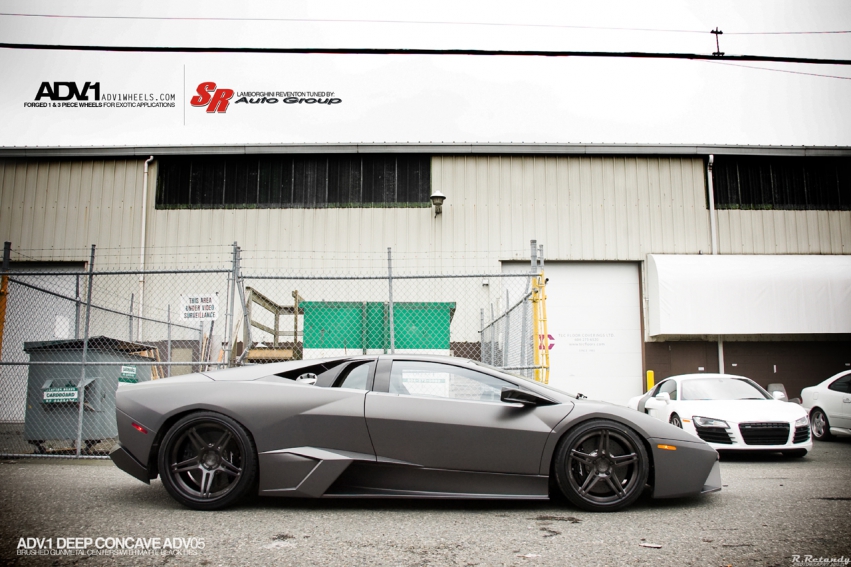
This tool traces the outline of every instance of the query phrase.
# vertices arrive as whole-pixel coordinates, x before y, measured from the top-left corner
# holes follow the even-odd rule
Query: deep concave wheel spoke
[[[208,471],[207,469],[201,468],[200,470],[202,474],[199,490],[201,497],[211,497],[211,489],[213,482],[215,471]]]
[[[242,473],[242,469],[237,467],[230,462],[222,458],[219,470],[224,473],[230,476],[237,477]]]
[[[221,450],[231,438],[231,434],[229,431],[225,431],[221,438],[217,441],[216,446],[218,450]]]
[[[170,468],[172,473],[177,473],[186,472],[197,468],[201,465],[199,459],[197,456],[186,460],[179,463],[172,464]]]
[[[630,454],[615,456],[610,456],[610,458],[617,467],[628,465],[637,462],[638,459],[636,453],[630,453]]]
[[[188,437],[195,447],[199,452],[207,448],[207,443],[201,437],[197,432],[195,428],[191,428],[187,433]]]
[[[600,477],[595,474],[589,474],[580,488],[579,491],[582,494],[586,493],[594,487],[598,481]]]
[[[578,451],[580,450],[573,449],[570,454],[572,459],[577,461],[588,466],[593,466],[593,458],[591,455]]]
[[[626,493],[625,493],[617,476],[613,471],[610,476],[606,477],[606,481],[618,497],[621,498],[625,497]]]
[[[598,454],[601,455],[608,453],[609,441],[609,431],[606,429],[602,429],[600,433],[599,443],[598,448]]]

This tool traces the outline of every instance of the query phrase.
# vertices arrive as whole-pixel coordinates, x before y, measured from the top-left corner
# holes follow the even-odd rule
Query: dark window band
[[[832,210],[851,210],[851,158],[813,157],[762,157],[740,156],[716,156],[713,168],[713,181],[716,207],[722,209]]]
[[[159,158],[156,200],[156,209],[271,208],[374,207],[428,207],[431,190],[431,157],[421,155],[271,155],[267,156],[166,156]]]

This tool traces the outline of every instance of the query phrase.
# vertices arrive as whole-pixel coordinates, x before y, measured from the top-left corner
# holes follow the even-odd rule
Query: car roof
[[[746,377],[738,375],[715,373],[695,373],[691,374],[688,374],[672,376],[666,379],[689,380],[709,378],[739,379],[746,378]]]

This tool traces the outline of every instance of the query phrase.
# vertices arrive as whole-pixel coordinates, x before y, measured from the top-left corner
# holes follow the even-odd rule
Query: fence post
[[[480,361],[484,362],[484,309],[480,307]]]
[[[493,366],[495,366],[495,342],[496,326],[494,314],[494,307],[492,302],[490,306],[491,310],[491,315],[490,334],[491,340],[490,359],[489,363]]]
[[[521,346],[520,344],[521,351],[520,356],[521,362],[521,366],[530,366],[530,361],[528,361],[527,345],[528,337],[528,317],[529,301],[526,300],[524,295],[524,300],[522,301],[521,322]],[[529,371],[526,369],[522,370],[523,375],[528,377]],[[531,296],[528,297],[531,301]]]
[[[133,340],[133,315],[134,299],[134,295],[135,294],[131,293],[129,314],[128,319],[129,324],[128,331],[128,339],[131,343]]]
[[[2,269],[3,273],[0,283],[0,359],[2,359],[2,345],[5,323],[5,318],[7,305],[8,283],[8,277],[5,273],[9,268],[10,264],[11,242],[6,241],[4,245]]]
[[[75,340],[79,339],[80,329],[80,308],[81,304],[80,293],[80,278],[79,273],[76,278],[75,293],[75,323],[74,336]]]
[[[236,287],[239,293],[243,314],[244,336],[244,344],[242,354],[237,358],[236,363],[238,366],[246,358],[252,345],[251,328],[251,320],[249,311],[245,297],[244,285],[242,282]],[[236,274],[239,275],[241,268],[241,250],[237,248]]]
[[[204,323],[203,319],[199,321],[199,349],[198,364],[197,369],[193,369],[194,372],[200,372],[202,367],[201,364],[204,355],[203,351],[204,341]]]
[[[395,340],[394,317],[393,285],[392,274],[392,265],[391,248],[388,246],[388,274],[389,296],[389,332],[390,350],[391,354],[395,354]]]
[[[226,321],[225,352],[225,361],[230,368],[232,364],[231,356],[234,351],[232,343],[235,339],[233,331],[233,323],[235,311],[236,293],[237,265],[237,250],[238,248],[236,240],[233,244],[232,267],[232,272],[230,276],[230,292],[228,300],[228,311],[226,315]]]
[[[172,331],[171,326],[171,318],[170,303],[167,307],[167,362],[169,363],[166,368],[166,377],[171,377],[171,364],[172,342],[171,335]]]
[[[505,323],[504,321],[505,329],[504,333],[503,354],[503,367],[508,366],[508,349],[509,339],[510,319],[510,315],[509,290],[506,290],[506,300]]]
[[[91,307],[92,301],[93,275],[96,245],[92,244],[88,275],[88,281],[83,343],[82,347],[81,366],[81,375],[78,390],[78,399],[79,407],[76,444],[76,457],[80,458],[83,439],[83,423],[85,407],[85,391],[86,369],[87,353],[89,340]]]

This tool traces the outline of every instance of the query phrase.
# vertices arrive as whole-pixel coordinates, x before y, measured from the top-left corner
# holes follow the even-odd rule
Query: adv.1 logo
[[[234,90],[230,89],[217,89],[215,82],[202,82],[198,87],[196,91],[198,94],[190,99],[191,106],[200,107],[207,106],[206,112],[211,113],[217,113],[215,112],[225,113],[229,104],[229,100],[234,96]]]
[[[39,101],[43,98],[47,98],[52,101],[68,101],[72,99],[79,101],[89,101],[88,93],[90,89],[94,91],[94,101],[100,100],[100,82],[91,83],[87,81],[80,90],[75,82],[52,82],[42,82],[34,101]]]

